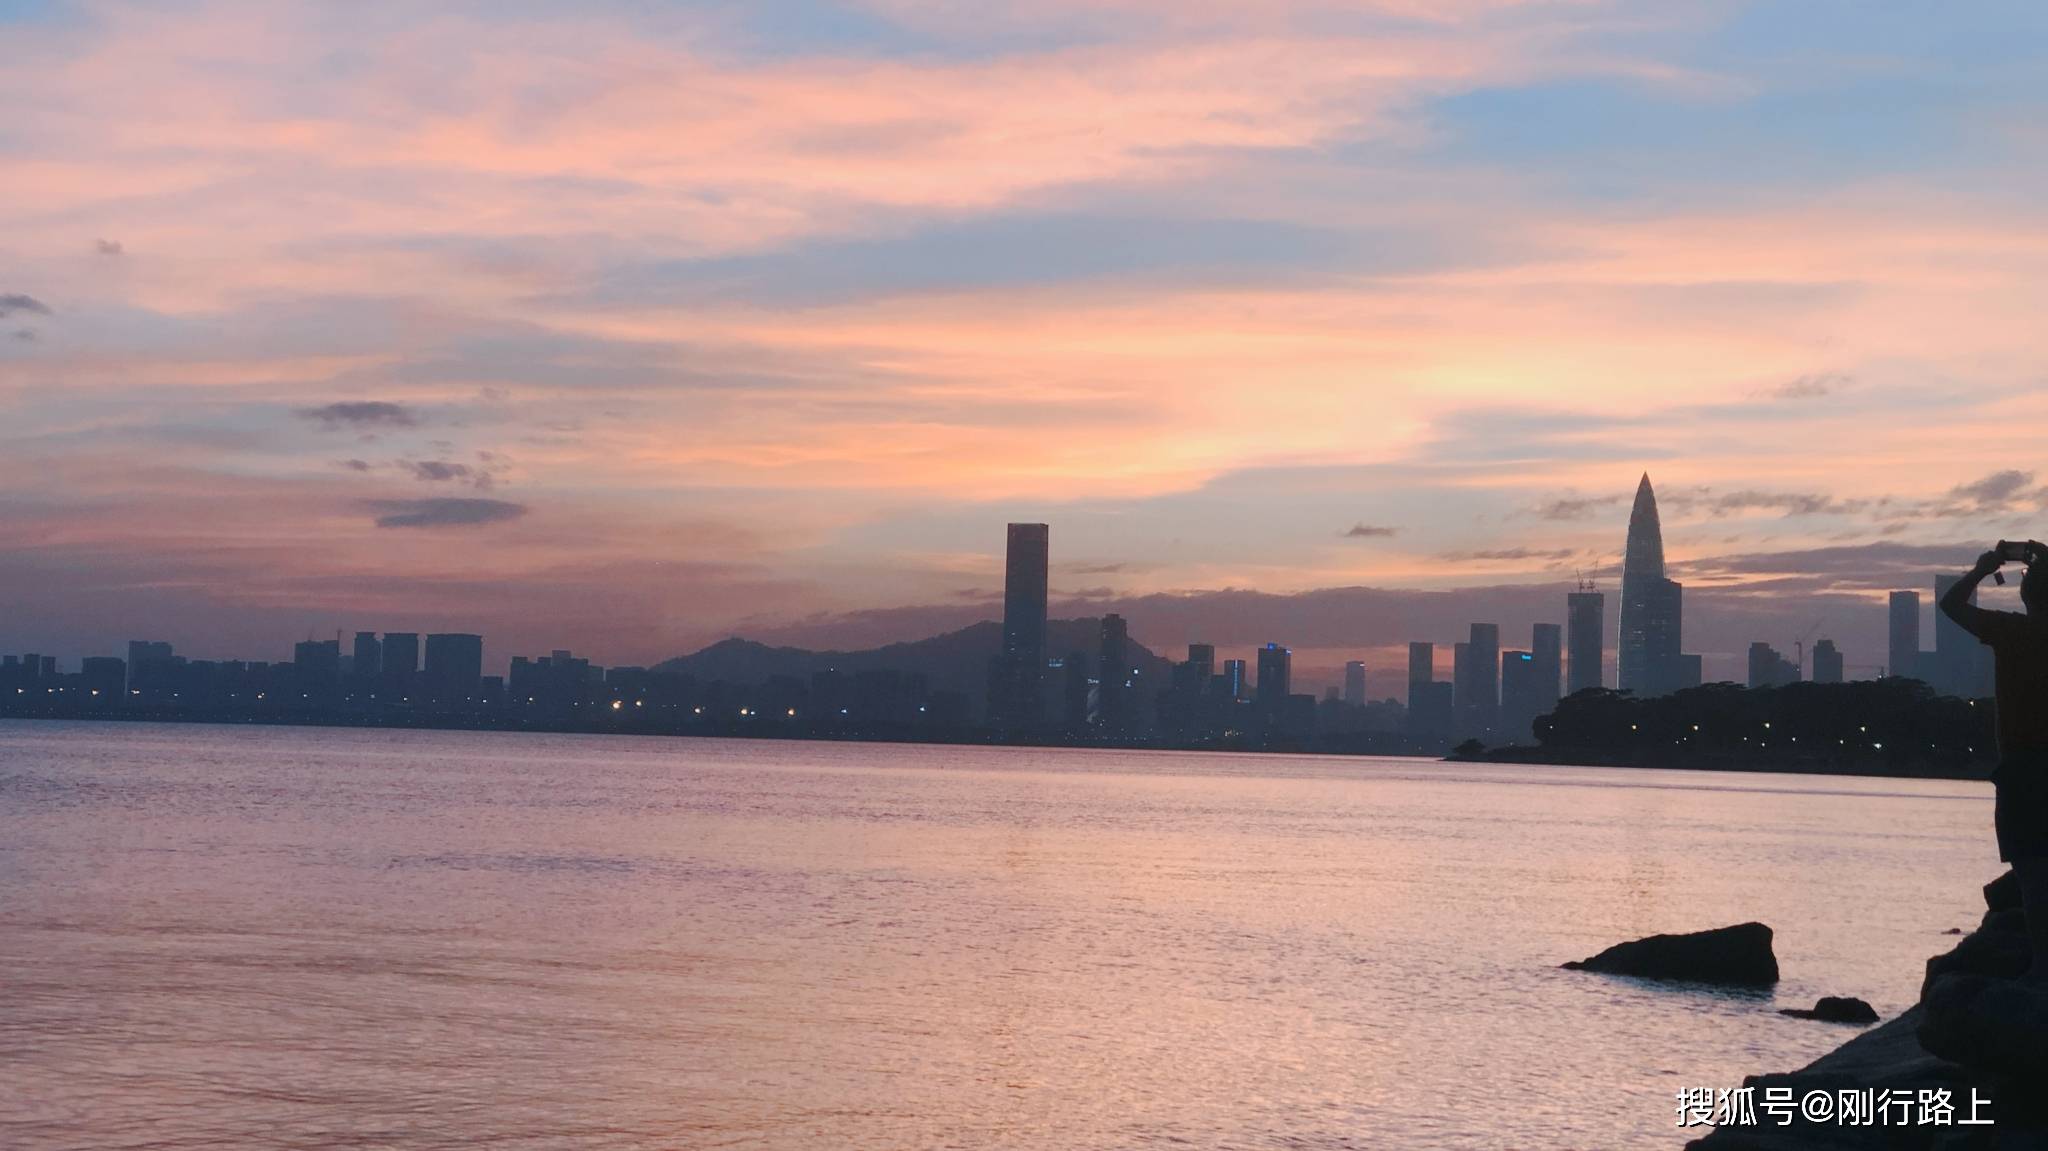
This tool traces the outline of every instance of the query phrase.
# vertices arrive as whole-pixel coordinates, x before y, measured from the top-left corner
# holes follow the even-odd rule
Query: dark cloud
[[[1395,536],[1399,530],[1394,527],[1357,523],[1342,534],[1344,538],[1356,539],[1369,538],[1386,538]]]
[[[476,475],[467,465],[439,460],[401,461],[401,466],[405,468],[417,479],[427,482],[471,481]]]
[[[18,341],[29,342],[38,339],[37,334],[33,329],[24,328],[18,329],[11,333],[13,338]]]
[[[1837,500],[1823,493],[1773,492],[1743,490],[1705,497],[1705,504],[1712,515],[1721,517],[1752,510],[1777,510],[1786,516],[1847,515],[1859,513],[1870,505],[1866,500]]]
[[[372,465],[361,459],[352,458],[337,462],[339,467],[358,472],[367,472],[372,470]]]
[[[1572,549],[1537,549],[1525,547],[1455,552],[1443,554],[1442,559],[1454,562],[1479,561],[1519,561],[1534,560],[1554,562],[1570,558],[1577,553]]]
[[[1549,500],[1528,508],[1526,513],[1540,519],[1555,521],[1570,521],[1586,519],[1599,510],[1620,504],[1625,497],[1619,494],[1605,496],[1591,497],[1568,496]]]
[[[119,240],[97,239],[95,243],[95,251],[102,256],[117,257],[123,255],[125,250],[123,245]]]
[[[1815,399],[1838,393],[1854,384],[1854,378],[1848,374],[1829,372],[1803,375],[1786,383],[1762,390],[1761,394],[1768,398],[1786,400]]]
[[[380,528],[422,528],[482,525],[510,521],[524,516],[529,509],[524,505],[501,500],[477,498],[431,498],[411,500],[372,500],[364,505],[376,514],[375,524]]]
[[[1980,507],[1992,507],[2005,505],[2028,490],[2034,479],[2034,473],[2009,469],[1990,474],[1974,481],[1956,486],[1950,493],[1952,498],[1968,501]]]
[[[382,401],[346,401],[332,403],[319,407],[300,410],[298,414],[329,429],[344,427],[415,427],[419,421],[415,413],[403,405]]]
[[[32,296],[18,293],[0,294],[0,319],[16,313],[38,314],[46,316],[52,314],[49,307]]]
[[[1061,565],[1061,570],[1070,574],[1089,575],[1119,574],[1129,570],[1131,565],[1123,563],[1097,563],[1089,564]]]

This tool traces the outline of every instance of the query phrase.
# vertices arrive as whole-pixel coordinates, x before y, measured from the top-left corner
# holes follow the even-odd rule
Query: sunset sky
[[[2048,4],[1996,3],[1109,0],[654,3],[0,3],[0,648],[88,655],[149,636],[201,657],[287,658],[291,640],[356,628],[483,631],[494,669],[513,653],[571,646],[603,663],[648,663],[729,635],[850,646],[918,636],[997,614],[1005,520],[1051,523],[1055,615],[1125,609],[1146,644],[1292,642],[1311,673],[1359,652],[1392,687],[1391,644],[1459,636],[1464,619],[1497,617],[1517,645],[1583,569],[1612,591],[1633,487],[1647,469],[1660,491],[1673,574],[1688,585],[1688,646],[1729,677],[1746,642],[1832,633],[1864,675],[1883,660],[1882,592],[1961,565],[1998,535],[2039,535],[2048,471]]]

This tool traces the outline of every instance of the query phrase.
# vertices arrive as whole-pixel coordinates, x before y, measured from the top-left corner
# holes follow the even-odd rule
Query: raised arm
[[[1991,614],[1969,601],[1982,581],[2000,568],[2004,561],[1996,549],[1982,554],[1973,568],[1944,594],[1938,604],[1940,610],[1960,626],[1981,639],[1984,635],[1984,621]]]

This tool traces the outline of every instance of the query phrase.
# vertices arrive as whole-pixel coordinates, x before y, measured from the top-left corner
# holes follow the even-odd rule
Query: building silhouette
[[[1224,692],[1227,698],[1240,701],[1249,700],[1251,696],[1247,675],[1247,661],[1240,659],[1229,659],[1224,661],[1222,675]]]
[[[379,698],[389,702],[401,702],[409,700],[416,691],[416,680],[420,662],[420,638],[417,633],[403,632],[399,633],[385,632],[381,641]]]
[[[1257,651],[1256,703],[1259,711],[1269,722],[1277,720],[1287,706],[1287,698],[1291,693],[1291,650],[1275,643],[1268,642]]]
[[[1044,719],[1043,681],[1046,661],[1049,549],[1049,526],[1042,523],[1009,523],[1007,530],[1004,612],[1001,645],[991,667],[988,701],[989,720],[997,729],[1014,730],[1039,726]]]
[[[1134,699],[1137,689],[1129,655],[1128,623],[1117,613],[1108,613],[1101,618],[1098,666],[1098,697],[1097,716],[1100,727],[1110,735],[1127,736],[1133,732],[1135,718]]]
[[[467,707],[478,701],[481,693],[483,642],[481,636],[467,633],[443,633],[426,636],[425,663],[421,678],[424,695],[431,702],[448,707]]]
[[[1449,737],[1454,726],[1455,704],[1454,684],[1435,681],[1434,671],[1434,643],[1416,641],[1409,644],[1406,731],[1412,738],[1443,741]]]
[[[1455,732],[1460,738],[1473,737],[1484,738],[1495,731],[1500,722],[1500,650],[1498,625],[1489,623],[1472,623],[1468,641],[1454,646],[1454,704],[1456,716]]]
[[[1992,694],[1993,661],[1990,648],[1978,640],[1944,612],[1937,612],[1935,623],[1935,648],[1931,655],[1933,675],[1924,674],[1930,657],[1922,657],[1922,679],[1927,680],[1940,692],[1966,698],[1980,698]],[[1935,578],[1935,592],[1937,603],[1963,577],[1946,573]],[[1973,605],[1977,598],[1973,591],[1970,601]]]
[[[1921,623],[1921,600],[1918,592],[1901,590],[1890,592],[1888,604],[1888,674],[1897,677],[1922,678],[1920,641]]]
[[[1663,695],[1699,683],[1698,661],[1682,655],[1682,586],[1666,577],[1660,518],[1652,485],[1645,472],[1639,484],[1630,516],[1624,559],[1619,626],[1619,688],[1643,696]]]
[[[1801,677],[1801,669],[1767,642],[1757,641],[1751,644],[1748,651],[1748,686],[1753,688],[1782,686],[1798,682]]]
[[[1844,682],[1844,657],[1831,639],[1822,637],[1812,648],[1812,682],[1823,684],[1838,684]]]
[[[1345,704],[1363,707],[1367,701],[1365,663],[1355,660],[1346,662],[1344,669],[1344,681],[1341,699]]]
[[[1529,744],[1533,739],[1533,721],[1545,711],[1536,656],[1530,651],[1512,650],[1502,653],[1500,662],[1501,702],[1498,734],[1508,742]]]
[[[1553,623],[1538,623],[1533,625],[1530,650],[1534,666],[1539,712],[1547,712],[1553,709],[1561,697],[1563,655],[1562,650],[1563,638],[1561,626]],[[1505,696],[1506,689],[1504,681],[1502,689]]]
[[[1605,595],[1583,583],[1578,590],[1568,593],[1567,606],[1568,650],[1569,654],[1567,694],[1604,686]]]

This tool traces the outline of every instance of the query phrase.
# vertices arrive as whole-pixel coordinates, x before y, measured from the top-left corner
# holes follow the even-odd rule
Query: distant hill
[[[983,705],[989,664],[1000,648],[1001,628],[995,621],[984,621],[964,628],[919,640],[854,651],[816,651],[792,647],[775,647],[736,637],[720,641],[693,653],[656,664],[654,671],[688,674],[699,679],[756,685],[778,675],[807,679],[821,670],[855,671],[889,669],[926,674],[933,689],[965,692],[977,714]],[[1092,663],[1100,645],[1100,618],[1048,620],[1048,655],[1057,658],[1076,650],[1086,653]],[[1131,658],[1145,680],[1162,688],[1169,682],[1170,662],[1132,640]],[[1059,685],[1048,685],[1048,698],[1058,699]]]

